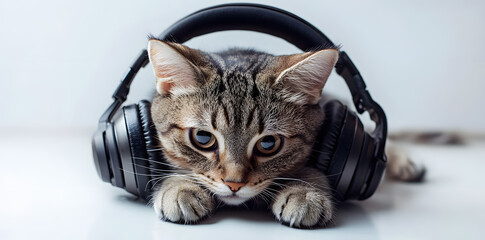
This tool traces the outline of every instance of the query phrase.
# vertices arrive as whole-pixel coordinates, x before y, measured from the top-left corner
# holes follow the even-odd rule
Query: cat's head
[[[311,151],[314,139],[323,119],[323,113],[318,104],[322,89],[338,58],[338,51],[333,49],[283,56],[276,56],[250,50],[230,50],[216,54],[207,53],[178,44],[168,43],[153,39],[149,43],[148,50],[151,63],[155,73],[157,94],[153,100],[151,112],[165,156],[170,163],[190,171],[190,179],[203,185],[225,203],[236,205],[256,196],[269,186],[275,178],[288,174],[304,165]]]

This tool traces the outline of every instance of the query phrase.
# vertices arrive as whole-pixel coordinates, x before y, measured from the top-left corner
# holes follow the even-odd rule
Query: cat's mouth
[[[229,205],[239,205],[243,203],[249,199],[250,198],[241,197],[234,193],[235,194],[223,196],[219,195],[216,195],[219,199],[220,200],[225,203]]]

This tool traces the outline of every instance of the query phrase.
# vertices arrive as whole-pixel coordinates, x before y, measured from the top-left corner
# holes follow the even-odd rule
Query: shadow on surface
[[[405,186],[411,186],[416,187],[421,184],[413,184],[397,182],[386,180],[381,183],[381,185],[373,197],[368,200],[362,201],[352,201],[339,204],[336,210],[336,214],[333,221],[325,227],[315,228],[312,230],[327,229],[331,231],[334,229],[349,228],[356,229],[361,232],[370,233],[377,232],[370,216],[375,213],[385,211],[391,211],[395,206],[396,202],[404,202],[413,197],[413,191]],[[246,205],[236,206],[224,206],[219,208],[209,216],[196,225],[211,225],[219,222],[229,220],[238,220],[247,222],[266,223],[278,225],[280,224],[275,218],[268,207],[263,205],[258,205],[250,203]],[[124,194],[116,197],[117,202],[135,205],[138,207],[151,208],[147,202],[132,195]]]
[[[219,208],[209,217],[203,220],[200,224],[213,224],[218,222],[222,220],[231,219],[236,219],[251,222],[277,222],[267,207],[253,205],[249,204],[250,205],[232,206],[224,206]]]
[[[359,228],[365,228],[369,230],[373,229],[375,230],[374,226],[371,219],[361,206],[360,206],[355,202],[344,202],[339,205],[336,212],[337,212],[333,222],[333,224],[329,224],[326,228],[339,228],[344,227],[359,226]]]
[[[122,194],[124,195],[119,195],[116,197],[116,201],[121,202],[125,202],[138,205],[147,207],[149,204],[148,202],[138,197],[132,195],[128,195]]]

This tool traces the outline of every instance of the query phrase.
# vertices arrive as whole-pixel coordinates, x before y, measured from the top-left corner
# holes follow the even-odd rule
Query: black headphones
[[[359,114],[368,111],[376,126],[372,133],[365,132],[362,123],[356,114],[338,101],[332,101],[324,104],[325,119],[314,146],[314,152],[308,163],[325,173],[335,191],[334,196],[340,200],[357,199],[362,200],[371,196],[375,191],[383,175],[387,161],[384,149],[387,135],[387,123],[384,111],[371,97],[359,72],[345,52],[341,51],[339,60],[336,65],[336,72],[343,77],[352,95],[355,106]],[[137,72],[149,62],[147,52],[143,50],[139,56],[131,66],[128,72],[112,96],[114,101],[100,118],[98,128],[93,137],[92,143],[94,160],[98,174],[103,181],[110,183],[144,199],[148,199],[154,184],[152,176],[161,174],[166,167],[164,156],[159,147],[156,131],[151,120],[150,103],[144,99],[137,104],[125,106],[119,109],[127,97],[130,85]],[[214,32],[228,30],[247,30],[270,34],[285,40],[304,51],[320,49],[325,46],[333,45],[329,39],[315,27],[292,13],[272,7],[253,4],[226,4],[207,8],[196,12],[178,21],[160,35],[161,40],[183,43],[194,37]]]

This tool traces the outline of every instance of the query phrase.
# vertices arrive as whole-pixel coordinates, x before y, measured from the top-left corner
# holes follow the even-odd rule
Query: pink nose
[[[240,190],[242,187],[246,185],[246,183],[242,182],[233,182],[225,181],[225,184],[229,187],[232,192],[236,192]]]

